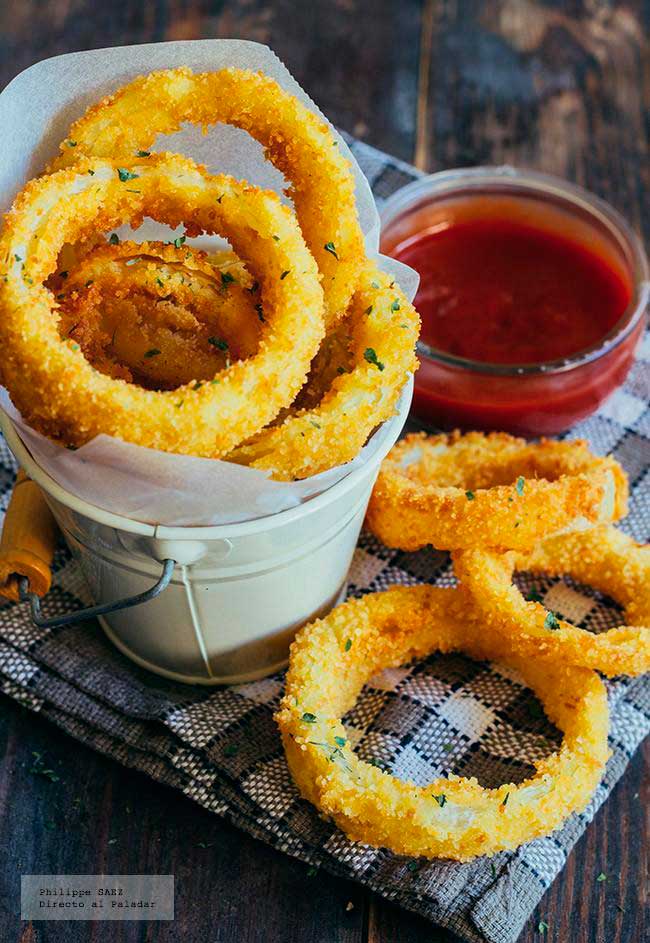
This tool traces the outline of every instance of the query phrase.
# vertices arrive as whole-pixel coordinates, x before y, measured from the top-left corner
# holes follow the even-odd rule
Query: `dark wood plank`
[[[269,44],[335,124],[408,160],[414,151],[420,12],[420,0],[406,0],[399,4],[369,0],[298,3],[293,0],[238,0],[234,2],[180,2],[94,4],[88,0],[71,4],[63,0],[52,0],[44,6],[36,0],[27,0],[19,5],[0,4],[0,82],[2,86],[24,68],[41,59],[66,52],[114,45],[191,38],[245,38]]]
[[[42,719],[0,696],[0,814],[0,940],[20,941],[27,925],[20,923],[20,873],[174,873],[176,886],[176,918],[173,923],[139,924],[134,922],[93,924],[93,943],[134,943],[154,939],[159,943],[237,941],[260,943],[276,940],[286,943],[360,943],[364,936],[364,893],[358,885],[319,873],[312,876],[308,867],[257,842],[173,790],[159,785],[140,774],[123,768],[74,741]],[[89,939],[88,923],[40,921],[34,924],[33,943],[80,943]],[[36,772],[46,764],[57,780]],[[42,756],[43,763],[35,763],[35,754]]]

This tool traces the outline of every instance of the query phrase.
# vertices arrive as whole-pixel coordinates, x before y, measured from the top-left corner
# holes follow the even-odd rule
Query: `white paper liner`
[[[383,429],[378,430],[354,461],[298,483],[273,482],[264,472],[222,461],[177,455],[130,444],[102,434],[74,452],[57,445],[25,424],[4,390],[1,394],[0,406],[9,414],[38,464],[63,487],[92,504],[135,520],[172,526],[222,524],[250,520],[294,507],[330,487],[381,448]],[[68,54],[39,62],[16,77],[0,95],[0,126],[13,132],[0,137],[0,204],[5,211],[26,180],[43,171],[73,122],[87,107],[142,73],[185,65],[196,71],[213,71],[229,66],[261,70],[319,114],[324,117],[268,46],[239,40],[200,40],[140,45]],[[205,165],[211,172],[224,172],[281,194],[286,183],[281,173],[264,159],[261,145],[240,129],[218,124],[204,135],[199,127],[188,127],[173,135],[160,136],[153,149],[178,151]],[[357,206],[368,255],[378,258],[381,268],[391,273],[411,300],[417,288],[418,276],[413,270],[392,259],[378,255],[380,223],[371,189],[345,142],[332,127],[342,153],[351,161],[355,178]],[[146,220],[135,238],[170,238],[170,229]],[[219,239],[200,237],[187,243],[212,248],[223,243]]]

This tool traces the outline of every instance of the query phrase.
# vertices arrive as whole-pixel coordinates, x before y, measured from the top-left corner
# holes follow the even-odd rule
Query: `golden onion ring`
[[[609,676],[641,674],[650,670],[650,545],[640,545],[612,526],[602,525],[588,530],[546,539],[530,551],[499,553],[491,551],[467,550],[453,554],[455,571],[481,624],[498,634],[517,653],[525,657],[560,659],[565,663],[596,669]],[[612,597],[623,606],[627,624],[596,634],[568,623],[547,610],[538,601],[525,599],[511,581],[514,570],[539,572],[549,576],[567,575]]]
[[[327,327],[343,316],[354,291],[365,255],[364,242],[357,215],[354,178],[348,161],[342,156],[327,123],[272,79],[260,73],[232,68],[195,75],[188,67],[142,75],[92,107],[73,125],[49,171],[71,166],[80,156],[130,160],[153,145],[158,135],[174,133],[186,122],[205,127],[221,122],[242,128],[263,145],[267,157],[289,180],[287,193],[292,199],[304,238],[322,273],[325,302],[325,320]],[[296,259],[292,265],[300,272]]]
[[[616,460],[594,456],[583,440],[560,442],[542,439],[537,445],[504,433],[457,433],[429,436],[424,433],[409,434],[392,449],[382,465],[369,505],[366,522],[368,529],[388,546],[413,551],[432,543],[438,550],[495,547],[526,550],[538,540],[559,531],[619,519],[627,510],[627,478]]]
[[[45,433],[77,446],[104,432],[143,446],[201,456],[221,456],[273,419],[280,409],[292,401],[304,381],[311,360],[323,336],[322,297],[317,270],[292,214],[274,195],[222,175],[209,176],[193,162],[177,155],[158,155],[126,165],[100,160],[80,161],[73,167],[28,183],[5,219],[0,252],[5,277],[0,281],[0,342],[3,352],[3,381],[27,422]],[[258,353],[250,359],[237,362],[198,389],[190,385],[168,392],[148,391],[96,372],[75,344],[61,341],[57,328],[56,302],[43,283],[53,273],[61,247],[126,223],[136,227],[145,215],[174,227],[184,223],[191,233],[205,232],[224,234],[261,284],[265,323]]]
[[[171,389],[192,381],[209,379],[233,361],[253,356],[258,349],[261,325],[256,308],[260,295],[244,266],[229,252],[212,259],[203,252],[179,244],[121,242],[117,245],[105,244],[93,249],[63,278],[50,283],[61,306],[60,333],[79,342],[86,357],[98,369],[153,389]]]
[[[585,807],[602,776],[607,758],[608,708],[605,687],[596,673],[586,669],[516,658],[488,634],[469,627],[459,591],[423,586],[400,587],[349,601],[300,631],[292,647],[286,690],[277,717],[291,773],[302,795],[338,825],[349,838],[404,854],[465,860],[511,848],[553,831],[573,812]],[[353,751],[340,718],[353,706],[364,683],[379,671],[436,652],[462,651],[477,659],[498,657],[517,670],[542,702],[549,718],[565,734],[559,751],[536,763],[536,775],[518,785],[508,784],[492,789],[482,788],[477,780],[451,776],[422,787],[395,777],[359,759]]]
[[[264,430],[229,454],[228,460],[271,471],[274,478],[288,480],[305,478],[351,460],[359,451],[375,427],[394,414],[398,399],[410,373],[416,369],[415,346],[421,321],[413,306],[390,278],[371,264],[367,265],[352,304],[350,315],[350,369],[337,374],[318,403],[311,408],[292,412],[282,423]]]

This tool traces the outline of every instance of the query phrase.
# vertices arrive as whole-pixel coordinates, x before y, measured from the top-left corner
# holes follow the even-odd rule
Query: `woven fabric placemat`
[[[650,678],[607,682],[611,709],[610,758],[604,777],[587,810],[570,818],[561,830],[511,852],[465,864],[411,859],[351,842],[299,796],[289,777],[273,715],[282,691],[283,674],[230,688],[200,689],[172,683],[139,669],[115,650],[95,623],[47,631],[33,628],[24,604],[0,608],[0,689],[88,745],[175,788],[257,838],[310,864],[357,881],[475,943],[513,943],[543,894],[563,867],[567,856],[650,729]],[[559,734],[547,721],[536,700],[510,671],[455,655],[437,656],[374,678],[344,722],[361,758],[382,762],[398,776],[422,784],[448,771],[477,777],[485,787],[522,780],[533,772],[532,762],[556,748]],[[621,528],[643,542],[650,532],[650,335],[646,337],[626,384],[595,415],[572,430],[569,437],[586,437],[598,454],[612,452],[625,468],[631,481],[631,511]],[[367,535],[362,535],[350,573],[349,594],[357,595],[399,584],[433,583],[447,586],[454,580],[447,555],[427,549],[415,554],[389,550]],[[599,632],[621,621],[617,604],[569,580],[523,576],[519,585],[540,592],[546,606],[578,625]],[[419,174],[413,168],[363,144],[349,140],[379,202]],[[56,553],[54,585],[45,602],[45,614],[64,613],[89,601],[78,566],[63,547]],[[0,510],[4,513],[13,483],[16,462],[0,439]]]

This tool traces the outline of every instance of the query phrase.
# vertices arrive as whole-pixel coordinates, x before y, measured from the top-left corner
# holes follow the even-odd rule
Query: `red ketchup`
[[[643,321],[620,342],[608,346],[633,299],[632,277],[612,244],[583,219],[572,225],[572,217],[525,198],[477,196],[431,206],[387,226],[382,239],[382,250],[415,269],[422,279],[414,302],[422,320],[419,369],[415,378],[414,414],[435,427],[452,428],[499,429],[530,436],[559,433],[594,411],[610,392],[621,384],[631,364]]]

